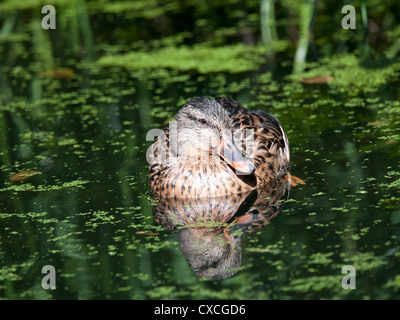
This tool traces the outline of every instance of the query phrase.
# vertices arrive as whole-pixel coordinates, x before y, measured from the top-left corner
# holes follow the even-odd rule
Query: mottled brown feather
[[[263,111],[249,111],[232,98],[223,97],[214,99],[229,113],[231,129],[254,129],[254,153],[248,156],[253,157],[255,170],[251,176],[237,176],[232,168],[223,161],[212,164],[197,164],[187,163],[178,165],[174,164],[170,165],[166,160],[161,163],[152,160],[159,155],[158,143],[164,139],[167,143],[167,151],[164,160],[168,159],[169,145],[169,128],[164,128],[162,137],[157,137],[150,149],[149,156],[150,160],[149,171],[149,177],[150,187],[152,192],[163,197],[188,198],[219,196],[249,192],[274,179],[280,178],[288,172],[290,165],[289,145],[287,137],[278,119]],[[237,147],[245,154],[244,144]]]

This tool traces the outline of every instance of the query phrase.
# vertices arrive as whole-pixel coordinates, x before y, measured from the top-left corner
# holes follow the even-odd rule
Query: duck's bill
[[[238,148],[231,139],[222,138],[220,144],[218,148],[218,153],[225,161],[227,163],[236,170],[236,174],[245,175],[249,175],[253,173],[255,169],[254,165],[252,160],[244,156]]]

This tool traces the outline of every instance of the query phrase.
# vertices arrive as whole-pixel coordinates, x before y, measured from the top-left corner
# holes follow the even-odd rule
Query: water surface
[[[395,22],[400,16],[394,1],[368,8],[369,17],[383,29],[368,41],[368,47],[377,54],[359,51],[365,49],[361,27],[353,37],[341,29],[327,28],[326,18],[335,23],[342,17],[331,0],[319,8],[314,35],[316,42],[310,49],[308,66],[301,73],[292,73],[296,46],[285,29],[297,26],[287,19],[291,1],[277,9],[279,38],[268,44],[259,41],[259,2],[222,1],[211,7],[174,1],[144,6],[142,2],[57,2],[58,25],[56,30],[42,30],[40,26],[42,15],[34,3],[27,2],[18,8],[8,0],[0,6],[3,21],[0,57],[0,297],[8,299],[389,299],[400,298],[400,170],[400,102],[398,57],[385,55],[399,34]],[[225,280],[207,281],[196,276],[181,250],[178,233],[158,223],[153,215],[154,204],[149,193],[146,151],[152,141],[146,141],[147,130],[165,127],[186,101],[195,96],[229,96],[251,109],[261,109],[277,116],[287,132],[291,146],[292,173],[307,182],[291,189],[289,198],[276,216],[257,229],[244,229],[240,240],[241,262],[234,274]],[[44,290],[41,285],[44,265],[53,265],[57,273],[55,290]],[[356,269],[356,289],[342,289],[342,268],[350,264]],[[299,80],[313,76],[328,76],[334,79],[328,83],[306,84]],[[14,175],[29,170],[38,173],[24,179],[10,180]],[[379,21],[388,15],[392,17],[385,28]]]

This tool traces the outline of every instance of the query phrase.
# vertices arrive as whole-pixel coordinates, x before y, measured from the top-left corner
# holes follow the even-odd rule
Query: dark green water
[[[370,33],[366,43],[360,16],[356,31],[340,29],[341,12],[331,0],[320,6],[315,21],[314,44],[310,46],[306,68],[301,73],[292,73],[296,47],[287,31],[302,24],[288,19],[289,13],[298,13],[289,0],[276,8],[278,39],[267,45],[260,44],[259,2],[224,1],[208,5],[175,1],[136,3],[57,2],[57,30],[42,30],[40,8],[26,1],[18,7],[7,1],[0,5],[2,20],[0,66],[0,298],[11,299],[321,299],[400,299],[400,126],[399,53],[394,46],[399,35],[398,24],[400,13],[393,0],[379,6],[377,1],[367,2],[368,16],[380,29]],[[196,96],[230,96],[250,109],[262,109],[277,116],[287,132],[291,146],[292,173],[307,183],[290,189],[290,197],[279,214],[263,227],[242,236],[242,263],[236,274],[224,281],[204,281],[193,273],[179,248],[178,236],[166,230],[154,220],[147,181],[148,175],[146,152],[151,142],[145,140],[148,129],[165,127],[186,100]],[[44,290],[41,285],[44,265],[53,265],[56,270],[56,290]],[[350,264],[356,269],[356,289],[342,289],[342,268]],[[328,84],[303,84],[300,79],[317,75],[334,77]],[[32,169],[41,173],[19,182],[9,181],[14,174]],[[327,27],[327,19],[338,26]]]

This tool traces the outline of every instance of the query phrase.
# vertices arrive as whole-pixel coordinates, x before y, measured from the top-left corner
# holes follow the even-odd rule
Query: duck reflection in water
[[[278,180],[272,181],[260,189],[237,195],[184,199],[158,199],[158,203],[153,208],[154,219],[166,229],[178,235],[179,247],[190,267],[198,277],[213,280],[218,280],[232,277],[238,270],[241,265],[242,257],[241,239],[244,234],[248,234],[258,230],[265,225],[280,212],[289,195],[292,177],[288,174]]]

